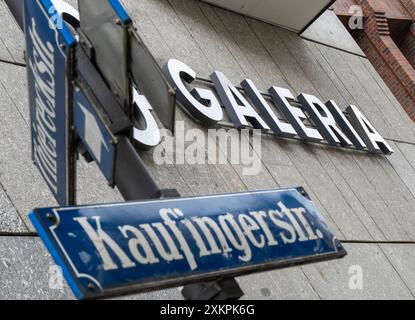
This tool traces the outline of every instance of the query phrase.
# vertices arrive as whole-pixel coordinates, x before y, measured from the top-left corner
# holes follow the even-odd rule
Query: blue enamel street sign
[[[71,77],[73,65],[73,51],[76,41],[54,8],[50,0],[34,0],[32,1],[24,1],[24,16],[26,43],[29,97],[31,121],[32,141],[32,157],[59,204],[63,206],[74,204],[74,155],[71,145],[69,130],[71,91]]]
[[[187,198],[56,209],[38,209],[30,213],[30,218],[57,264],[62,267],[65,276],[76,297],[80,299],[89,299],[122,295],[226,277],[230,277],[282,267],[343,257],[346,253],[342,246],[332,233],[319,212],[299,188],[273,191],[266,191]]]
[[[115,151],[114,143],[115,139],[105,124],[105,122],[91,104],[92,99],[88,99],[82,91],[78,87],[74,92],[74,124],[77,134],[105,177],[109,182],[113,183],[114,173]]]

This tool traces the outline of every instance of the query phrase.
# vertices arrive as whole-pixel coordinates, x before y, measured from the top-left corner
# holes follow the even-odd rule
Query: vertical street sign
[[[32,142],[32,158],[55,197],[58,203],[62,206],[75,204],[75,183],[74,179],[75,169],[74,149],[73,136],[71,132],[72,118],[72,81],[74,65],[74,49],[76,41],[50,0],[34,0],[32,1],[24,1],[24,19],[26,43],[29,98],[30,107]]]

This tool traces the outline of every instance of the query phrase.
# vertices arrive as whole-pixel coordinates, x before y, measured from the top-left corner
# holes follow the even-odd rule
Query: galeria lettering
[[[127,243],[119,243],[103,229],[100,217],[95,216],[90,219],[86,217],[74,218],[81,226],[95,247],[102,261],[102,268],[107,271],[121,268],[125,269],[148,265],[149,266],[164,263],[186,262],[190,271],[197,270],[199,265],[207,259],[218,255],[228,258],[232,256],[237,256],[239,260],[245,263],[249,263],[253,257],[253,252],[259,249],[265,249],[277,246],[288,246],[298,242],[317,241],[324,238],[323,230],[313,229],[307,218],[308,213],[304,207],[289,208],[282,202],[278,202],[275,208],[264,211],[249,211],[241,213],[225,213],[216,217],[200,216],[187,217],[183,211],[177,208],[165,208],[158,210],[161,221],[134,226],[130,225],[120,225],[115,227],[120,233]],[[128,248],[128,253],[121,248]]]
[[[165,72],[172,85],[177,91],[177,97],[182,106],[193,116],[204,123],[216,126],[224,117],[222,105],[237,129],[248,127],[269,131],[278,136],[298,138],[304,141],[319,142],[324,140],[333,146],[351,147],[372,152],[382,152],[386,154],[392,154],[393,150],[365,116],[361,113],[357,107],[352,105],[347,108],[348,118],[332,99],[325,104],[318,98],[309,94],[302,93],[297,98],[302,108],[295,106],[292,102],[296,99],[288,89],[273,86],[268,90],[272,100],[272,104],[268,103],[263,95],[251,80],[247,79],[241,83],[244,93],[233,85],[222,72],[216,71],[210,76],[216,91],[202,88],[194,88],[190,86],[196,79],[196,72],[180,61],[171,58],[165,68]],[[285,120],[278,118],[275,112],[275,107],[284,116]],[[312,121],[316,128],[308,126],[303,122],[307,119]]]
[[[214,90],[203,88],[192,87],[192,83],[196,80],[196,72],[180,61],[171,59],[165,67],[165,72],[170,83],[176,90],[178,100],[189,114],[206,125],[217,126],[224,118],[223,106],[237,130],[249,127],[272,133],[277,136],[292,138],[297,138],[303,141],[316,142],[325,141],[336,147],[354,148],[375,153],[393,154],[393,150],[370,122],[360,111],[356,106],[351,105],[347,108],[348,118],[332,99],[325,104],[319,99],[313,95],[302,93],[296,99],[288,89],[273,86],[268,90],[273,103],[269,103],[251,80],[247,79],[241,83],[243,91],[234,86],[223,73],[216,71],[210,76],[214,86]],[[134,138],[142,146],[153,147],[159,144],[161,140],[159,129],[151,112],[152,108],[144,97],[135,93],[135,106],[147,124],[145,130],[134,129]],[[285,119],[281,120],[274,111],[278,110]],[[294,105],[293,100],[299,101],[302,108]],[[312,122],[314,127],[305,124],[305,120]]]
[[[224,117],[222,106],[224,106],[236,128],[251,127],[271,132],[278,136],[296,138],[306,141],[316,142],[325,141],[332,145],[363,150],[376,153],[392,154],[393,150],[365,116],[361,112],[356,106],[350,105],[347,109],[348,118],[332,99],[325,104],[318,98],[309,94],[301,93],[297,98],[303,108],[296,107],[291,102],[296,99],[288,89],[272,86],[269,90],[274,106],[267,102],[251,80],[247,79],[240,84],[244,90],[246,97],[232,84],[222,72],[215,71],[211,76],[216,92],[202,88],[188,88],[196,78],[196,72],[180,61],[171,58],[165,68],[166,74],[173,86],[177,91],[177,97],[182,106],[193,116],[207,125],[217,125]],[[146,123],[144,131],[134,127],[134,137],[140,147],[153,147],[159,144],[161,140],[159,129],[151,112],[152,108],[145,97],[134,90],[134,104],[142,121]],[[79,15],[76,9],[63,0],[52,0],[54,5],[60,14],[64,14],[79,22]],[[285,120],[278,119],[274,111],[275,106],[283,115]],[[309,127],[303,122],[307,119],[314,123],[315,128]]]

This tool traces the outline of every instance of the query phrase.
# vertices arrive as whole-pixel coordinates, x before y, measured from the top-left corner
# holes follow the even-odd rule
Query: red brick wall
[[[385,0],[353,0],[355,4],[359,5],[362,7],[365,18],[364,25],[364,30],[357,31],[353,31],[352,34],[373,65],[386,83],[409,116],[415,121],[415,24],[413,24],[410,30],[398,47],[390,35],[387,10],[395,17],[401,12],[400,18],[408,22],[408,18],[415,20],[415,0],[394,0],[393,2]],[[337,8],[338,12],[345,12],[345,5],[350,5],[350,0],[338,0],[333,6],[335,13]]]
[[[332,5],[331,9],[333,9],[335,13],[339,16],[346,16],[350,15],[349,12],[350,7],[356,4],[355,1],[356,0],[338,0]]]
[[[411,65],[415,68],[415,23],[412,23],[411,27],[409,29],[405,34],[401,43],[400,46],[402,52],[408,60]]]

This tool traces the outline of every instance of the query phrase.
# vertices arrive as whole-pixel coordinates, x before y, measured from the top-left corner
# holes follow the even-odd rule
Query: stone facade
[[[324,21],[319,42],[306,40],[296,34],[280,28],[214,7],[197,0],[125,0],[128,10],[137,23],[139,32],[160,64],[164,65],[171,57],[180,60],[196,70],[199,76],[206,78],[215,70],[223,71],[236,85],[246,78],[252,79],[261,90],[265,91],[272,85],[288,88],[295,94],[303,92],[313,94],[324,100],[334,99],[343,110],[350,104],[357,105],[396,151],[390,157],[267,136],[262,136],[261,171],[257,176],[244,176],[240,166],[229,163],[218,165],[155,165],[151,151],[140,152],[150,172],[162,188],[177,188],[181,195],[186,196],[299,186],[305,187],[339,239],[345,240],[349,254],[345,259],[252,275],[237,279],[249,299],[415,299],[415,274],[413,270],[415,257],[415,126],[391,91],[366,58],[337,48],[337,44],[323,34],[334,32],[349,45],[358,49],[345,28],[331,17]],[[49,267],[52,262],[40,240],[32,234],[34,230],[26,215],[32,208],[56,205],[30,158],[30,137],[23,36],[0,0],[0,184],[0,299],[71,299],[72,295],[67,288],[55,290],[50,287]],[[122,201],[118,191],[109,189],[95,164],[87,164],[81,159],[78,163],[78,197],[81,204]],[[181,299],[178,288],[129,297],[133,299]],[[363,288],[355,291],[349,287],[354,265],[363,270]],[[187,128],[205,128],[195,122],[178,107],[176,118],[185,122]]]

